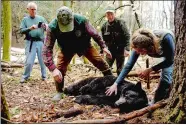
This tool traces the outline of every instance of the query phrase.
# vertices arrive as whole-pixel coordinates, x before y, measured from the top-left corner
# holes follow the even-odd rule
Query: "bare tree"
[[[9,109],[6,101],[5,94],[4,93],[2,83],[1,86],[1,122],[2,124],[6,124],[10,122],[8,122],[10,118],[10,116]]]
[[[168,28],[168,18],[165,8],[165,1],[163,1],[163,17],[165,20],[166,27],[164,28]]]
[[[174,30],[174,13],[173,15],[174,9],[174,1],[171,1],[170,4],[170,6],[168,6],[169,10],[170,17],[169,22],[169,28],[172,30]]]

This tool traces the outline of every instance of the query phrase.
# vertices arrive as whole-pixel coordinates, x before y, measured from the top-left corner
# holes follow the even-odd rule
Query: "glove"
[[[62,82],[63,77],[60,71],[56,68],[56,69],[53,70],[52,74],[55,81],[59,83]]]
[[[105,93],[106,93],[107,96],[111,96],[114,91],[116,96],[117,94],[117,83],[115,83],[107,89]]]

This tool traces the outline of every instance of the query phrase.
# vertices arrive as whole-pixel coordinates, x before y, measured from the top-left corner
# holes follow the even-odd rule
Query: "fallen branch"
[[[64,111],[56,112],[56,114],[52,115],[51,119],[52,118],[58,118],[62,117],[67,118],[76,116],[83,113],[83,110],[79,109],[72,108],[67,111]]]
[[[136,71],[132,71],[128,73],[127,77],[138,77],[138,73]],[[160,76],[159,73],[155,72],[153,72],[150,74],[150,78],[155,77],[159,77]]]
[[[153,105],[146,107],[142,109],[131,112],[127,114],[121,115],[120,114],[120,118],[112,119],[102,119],[86,120],[79,120],[71,122],[67,122],[70,123],[74,123],[89,124],[109,124],[120,123],[124,123],[129,120],[134,118],[137,117],[141,116],[149,112],[151,112],[166,105],[167,103],[167,101],[163,101],[165,100],[158,102]]]
[[[12,73],[10,72],[15,71],[13,69],[9,68],[1,68],[2,73],[3,72],[7,72]]]
[[[66,118],[73,117],[83,113],[83,110],[81,109],[76,109],[72,108],[66,112],[63,113],[65,119]]]
[[[126,120],[126,121],[134,118],[137,117],[141,116],[149,112],[151,112],[159,108],[164,107],[167,103],[167,101],[165,100],[158,102],[152,105],[139,110],[134,111],[127,114],[121,115],[120,118]]]
[[[72,124],[74,123],[79,124],[114,124],[121,123],[125,123],[125,120],[121,120],[117,118],[118,119],[100,119],[86,120],[79,120],[70,122],[66,122]]]
[[[21,64],[13,64],[5,63],[1,62],[1,67],[4,68],[21,68],[25,66]]]

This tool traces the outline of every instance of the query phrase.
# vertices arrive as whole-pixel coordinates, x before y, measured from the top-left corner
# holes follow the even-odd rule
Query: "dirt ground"
[[[117,118],[121,115],[116,108],[114,109],[108,106],[101,106],[101,107],[94,105],[80,105],[74,102],[74,96],[68,96],[64,95],[64,98],[57,102],[53,102],[51,99],[56,93],[54,84],[53,79],[48,70],[48,78],[47,83],[43,82],[41,78],[40,68],[38,64],[35,64],[29,80],[27,83],[21,84],[19,82],[24,68],[19,68],[8,71],[2,72],[1,79],[2,77],[2,82],[4,89],[7,101],[11,115],[11,121],[21,123],[52,123],[50,122],[59,123],[66,123],[77,120],[100,119],[106,119]],[[67,73],[65,77],[65,87],[78,81],[92,76],[102,76],[101,72],[90,64],[77,64],[75,65],[71,64],[71,69]],[[141,80],[143,89],[145,90],[148,96],[149,100],[153,97],[155,88],[156,88],[159,79],[151,79],[150,89],[147,89],[146,81]],[[57,116],[58,113],[67,111],[73,108],[79,108],[83,110],[83,113],[74,117],[66,118]],[[146,115],[142,116],[126,122],[129,123],[158,123],[158,118],[150,118]],[[136,77],[131,77],[126,79],[134,82],[141,79]]]

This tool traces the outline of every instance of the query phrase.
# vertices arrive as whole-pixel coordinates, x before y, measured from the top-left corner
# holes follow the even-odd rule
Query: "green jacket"
[[[91,42],[90,41],[91,37],[99,44],[101,48],[102,48],[106,47],[105,43],[101,37],[95,29],[84,16],[78,14],[74,14],[74,30],[70,32],[61,32],[59,29],[57,19],[55,19],[49,24],[50,34],[49,33],[47,34],[48,38],[51,38],[48,36],[52,36],[52,39],[48,39],[46,40],[48,41],[52,40],[52,42],[57,39],[58,44],[60,48],[61,48],[64,53],[67,52],[67,53],[71,52],[80,54],[84,52],[85,51],[87,47],[91,46]]]

